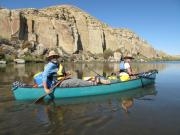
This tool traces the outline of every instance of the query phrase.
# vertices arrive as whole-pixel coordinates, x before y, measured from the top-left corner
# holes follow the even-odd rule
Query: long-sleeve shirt
[[[56,74],[57,74],[58,68],[58,64],[50,62],[45,66],[44,72],[43,70],[42,78],[43,82],[47,83],[48,87],[50,88],[52,84],[53,80],[53,75]]]

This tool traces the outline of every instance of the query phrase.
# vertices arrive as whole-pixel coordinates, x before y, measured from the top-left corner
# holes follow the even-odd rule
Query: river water
[[[180,135],[180,62],[158,62],[154,63],[133,63],[133,70],[137,72],[142,72],[151,69],[158,69],[159,72],[156,79],[155,84],[145,87],[129,91],[107,95],[70,99],[65,100],[63,99],[57,100],[53,103],[51,102],[37,105],[33,104],[33,101],[16,101],[13,96],[11,89],[11,84],[16,80],[31,84],[33,83],[32,78],[33,74],[43,69],[43,64],[35,64],[29,63],[25,65],[18,65],[14,64],[0,65],[0,135],[122,135]],[[118,63],[89,63],[85,64],[79,63],[65,63],[66,70],[70,70],[73,76],[80,78],[83,76],[92,76],[96,73],[104,75],[108,75],[112,72],[118,70]],[[127,112],[124,110],[122,105],[125,101],[129,101],[129,107]]]

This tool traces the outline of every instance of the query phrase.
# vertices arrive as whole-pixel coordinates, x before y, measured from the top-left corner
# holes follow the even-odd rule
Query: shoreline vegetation
[[[135,57],[134,62],[140,62],[144,63],[149,62],[164,62],[168,61],[166,62],[171,61],[180,61],[180,58],[169,57],[166,57],[162,58],[156,58],[146,59],[142,61],[142,59],[136,59]],[[99,60],[95,59],[93,60],[72,60],[68,58],[63,59],[62,61],[62,59],[59,61],[66,62],[77,62],[81,63],[92,62],[105,62],[112,63],[119,62],[121,61],[117,61],[113,60],[115,61],[104,60],[106,59],[102,60],[103,59]],[[33,57],[29,56],[25,56],[25,57],[18,58],[21,60],[24,60],[26,64],[27,63],[42,63],[46,62],[46,58],[35,58],[32,56]],[[0,61],[0,65],[1,63],[2,65],[4,60],[6,65],[8,63],[12,63],[16,62],[14,61],[15,59],[9,56],[6,58],[0,59],[1,62],[2,60],[2,64]]]
[[[17,41],[11,41],[11,40],[0,37],[0,61],[3,63],[4,60],[7,63],[14,62],[15,59],[21,59],[25,61],[27,63],[31,62],[38,63],[42,63],[46,61],[46,57],[48,50],[52,49],[50,48],[43,48],[37,49],[37,44],[33,42],[16,40]],[[61,58],[60,61],[71,62],[119,62],[121,55],[126,55],[124,54],[130,53],[126,49],[123,53],[121,49],[119,49],[113,51],[109,49],[105,50],[103,53],[99,54],[94,54],[90,52],[79,51],[79,52],[73,54],[69,54],[63,51],[61,48],[52,48],[57,52],[61,49],[61,55],[60,53]],[[132,56],[136,59],[133,60],[136,62],[142,62],[171,61],[180,61],[180,57],[179,55],[175,56],[167,55],[163,57],[149,58],[140,54],[135,54]],[[115,57],[115,53],[119,55]]]

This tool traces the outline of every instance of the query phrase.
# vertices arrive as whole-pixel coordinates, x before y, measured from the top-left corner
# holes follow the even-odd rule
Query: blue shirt
[[[124,70],[125,69],[124,64],[125,64],[124,61],[121,61],[119,66],[120,70]]]
[[[43,73],[42,74],[42,78],[43,82],[46,82],[48,86],[49,89],[52,85],[53,81],[53,75],[57,73],[58,69],[58,64],[50,62],[45,66]]]

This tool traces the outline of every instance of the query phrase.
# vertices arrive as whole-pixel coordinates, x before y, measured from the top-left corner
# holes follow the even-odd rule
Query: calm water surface
[[[146,87],[124,92],[108,95],[99,96],[64,100],[65,99],[58,100],[53,103],[46,103],[34,106],[33,101],[15,101],[11,90],[11,85],[13,81],[18,80],[24,81],[26,83],[32,84],[32,75],[37,72],[43,70],[43,64],[36,64],[16,65],[14,64],[0,65],[0,135],[76,135],[128,135],[180,135],[180,62],[161,62],[157,63],[133,63],[133,69],[137,72],[142,72],[151,69],[159,69],[155,84]],[[80,78],[83,76],[95,75],[93,71],[94,71],[100,74],[108,75],[113,71],[118,71],[118,63],[113,63],[109,64],[105,63],[92,63],[84,64],[66,63],[67,70],[71,70],[74,76]],[[121,106],[124,101],[130,101],[132,104],[126,113]]]

